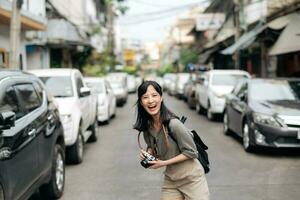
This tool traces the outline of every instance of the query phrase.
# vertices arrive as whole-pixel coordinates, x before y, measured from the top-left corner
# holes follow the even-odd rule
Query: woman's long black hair
[[[139,131],[144,131],[149,129],[153,124],[153,119],[151,115],[146,111],[142,105],[141,100],[142,97],[146,92],[149,86],[152,85],[157,92],[162,96],[162,89],[160,85],[157,82],[153,81],[144,81],[138,88],[138,99],[136,103],[137,109],[137,118],[133,128]],[[169,123],[170,119],[174,118],[178,118],[177,116],[166,107],[163,101],[161,102],[160,115],[160,120],[162,124],[165,124]]]

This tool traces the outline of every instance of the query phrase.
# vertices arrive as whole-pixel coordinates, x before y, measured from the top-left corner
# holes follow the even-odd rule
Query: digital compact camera
[[[140,162],[143,167],[146,168],[150,167],[152,164],[149,163],[149,161],[153,161],[157,160],[154,156],[146,152],[143,152],[143,154],[145,158]]]

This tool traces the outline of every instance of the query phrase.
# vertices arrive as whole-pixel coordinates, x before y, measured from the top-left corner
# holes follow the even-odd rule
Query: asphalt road
[[[263,149],[253,155],[245,152],[239,139],[233,136],[226,136],[222,134],[222,122],[210,122],[203,116],[198,115],[195,111],[190,110],[184,102],[165,95],[165,101],[167,106],[177,114],[187,116],[186,125],[190,128],[196,129],[208,146],[211,165],[211,171],[207,176],[209,186],[211,195],[211,200],[298,200],[300,195],[300,150],[285,150]],[[99,127],[98,134],[99,139],[97,143],[88,144],[85,146],[84,159],[83,163],[79,165],[68,165],[66,169],[66,182],[63,200],[152,200],[159,199],[160,193],[160,187],[162,183],[162,174],[163,170],[146,170],[139,165],[137,138],[137,132],[131,128],[135,118],[135,108],[134,106],[136,95],[130,95],[128,102],[124,107],[118,108],[116,118],[112,119],[110,123]]]

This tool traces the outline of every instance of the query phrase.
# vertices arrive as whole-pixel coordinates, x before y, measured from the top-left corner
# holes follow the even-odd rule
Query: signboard
[[[225,20],[225,15],[222,13],[208,13],[206,14],[201,14],[197,16],[196,21],[196,30],[198,31],[202,31],[210,29],[218,29],[221,27]]]
[[[126,61],[130,60],[134,60],[135,58],[135,51],[130,49],[125,49],[123,53],[123,59]]]

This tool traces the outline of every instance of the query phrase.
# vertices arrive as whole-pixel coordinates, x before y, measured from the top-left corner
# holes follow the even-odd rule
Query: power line
[[[155,21],[171,17],[175,16],[174,15],[174,13],[168,13],[168,15],[164,16],[153,16],[152,18],[144,19],[139,19],[136,21],[125,23],[120,23],[120,25],[125,26],[127,26],[139,24],[151,21]]]
[[[159,8],[164,7],[169,7],[169,5],[155,4],[147,2],[140,0],[134,0],[135,3],[139,3],[145,5],[155,7],[161,7]]]
[[[152,12],[140,14],[133,15],[129,16],[125,16],[126,19],[126,17],[129,18],[134,18],[146,16],[157,15],[164,13],[174,12],[175,11],[182,10],[202,4],[211,1],[209,0],[205,0],[200,2],[188,4],[176,7],[171,8],[169,9],[163,10]]]

